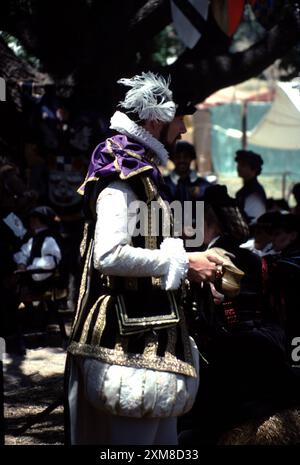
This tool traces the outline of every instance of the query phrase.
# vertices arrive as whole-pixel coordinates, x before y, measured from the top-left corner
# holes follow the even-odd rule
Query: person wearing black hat
[[[31,275],[29,281],[32,292],[43,292],[47,285],[48,280],[53,276],[53,272],[57,267],[62,259],[62,255],[59,238],[55,228],[55,212],[49,206],[39,206],[30,211],[28,216],[29,220],[29,225],[32,236],[21,248],[18,252],[14,254],[14,260],[17,265],[19,271],[37,269],[49,270],[49,273],[35,273]]]
[[[266,280],[266,294],[268,301],[269,310],[282,326],[286,332],[288,349],[291,349],[291,342],[293,338],[300,336],[300,315],[297,303],[299,299],[300,265],[300,225],[299,216],[290,213],[284,214],[277,211],[272,223],[272,241],[273,247],[277,254],[273,256],[266,256],[264,259]]]
[[[243,180],[243,187],[236,193],[236,197],[239,207],[242,209],[249,224],[253,223],[257,218],[266,212],[266,194],[262,185],[258,182],[257,177],[261,173],[262,169],[263,161],[260,155],[252,151],[246,150],[237,150],[235,160],[237,163],[237,170],[238,174]]]

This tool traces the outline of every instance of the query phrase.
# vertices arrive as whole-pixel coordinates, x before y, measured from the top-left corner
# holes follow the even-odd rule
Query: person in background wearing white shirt
[[[268,255],[273,255],[277,253],[273,248],[272,240],[273,234],[273,225],[277,218],[281,213],[277,211],[268,211],[257,219],[251,226],[252,226],[253,237],[252,237],[246,242],[240,245],[241,248],[247,249],[261,257]]]
[[[14,254],[14,260],[17,265],[17,269],[21,271],[37,269],[44,270],[49,270],[49,273],[32,273],[25,282],[33,293],[41,293],[45,291],[49,285],[49,281],[52,277],[62,258],[62,253],[60,243],[59,236],[55,230],[55,213],[49,206],[38,206],[29,213],[29,223],[32,236],[21,248],[18,252]]]

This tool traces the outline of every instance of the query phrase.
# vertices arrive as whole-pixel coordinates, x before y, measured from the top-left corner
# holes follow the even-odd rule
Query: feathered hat
[[[125,109],[128,112],[137,114],[141,120],[153,120],[165,122],[171,122],[174,118],[176,110],[176,106],[172,99],[172,93],[169,87],[170,82],[165,80],[162,76],[158,76],[151,72],[144,72],[140,75],[137,75],[131,78],[123,78],[117,81],[120,85],[121,84],[132,88],[126,93],[124,100],[119,103],[121,107]]]

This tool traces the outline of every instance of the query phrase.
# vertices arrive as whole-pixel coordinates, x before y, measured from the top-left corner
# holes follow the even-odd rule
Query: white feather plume
[[[130,79],[124,78],[119,80],[118,83],[119,83],[132,88],[126,94],[124,101],[120,102],[120,105],[127,110],[138,114],[141,120],[156,120],[164,122],[169,122],[173,120],[176,110],[176,106],[172,99],[172,93],[168,86],[170,84],[162,77],[150,72],[144,73],[143,71],[142,75],[137,75]]]

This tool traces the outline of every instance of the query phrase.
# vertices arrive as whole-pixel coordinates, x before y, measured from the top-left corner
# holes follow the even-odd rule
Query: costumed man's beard
[[[159,139],[166,149],[168,151],[169,155],[173,153],[174,152],[176,143],[180,136],[176,137],[173,142],[170,143],[168,140],[168,134],[170,123],[166,123],[163,127],[161,131]]]

